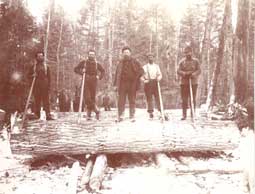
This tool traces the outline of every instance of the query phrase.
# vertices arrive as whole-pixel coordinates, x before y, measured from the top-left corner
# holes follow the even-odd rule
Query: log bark
[[[104,176],[105,171],[107,167],[107,159],[106,155],[100,155],[98,156],[97,156],[94,167],[90,178],[89,185],[92,190],[97,191],[99,190]]]
[[[225,121],[202,121],[196,122],[195,128],[188,122],[175,121],[171,122],[169,121],[165,122],[164,126],[158,121],[138,120],[134,123],[126,121],[116,124],[113,118],[105,121],[81,121],[81,124],[77,124],[75,118],[68,120],[68,118],[61,119],[47,122],[41,121],[36,121],[28,123],[24,132],[20,134],[12,134],[11,141],[11,148],[14,154],[31,154],[35,156],[42,156],[54,154],[59,155],[79,154],[90,153],[94,154],[105,153],[150,153],[176,151],[219,151],[233,149],[237,147],[239,139],[239,132],[233,122]]]

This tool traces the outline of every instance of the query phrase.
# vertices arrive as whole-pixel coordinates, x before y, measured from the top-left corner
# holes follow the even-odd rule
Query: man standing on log
[[[96,106],[95,102],[96,94],[97,80],[101,80],[104,76],[105,72],[104,68],[96,61],[96,54],[95,50],[89,50],[88,53],[88,59],[86,60],[81,61],[74,69],[75,73],[82,75],[85,73],[84,97],[86,106],[87,108],[87,120],[91,120],[91,113],[93,110],[96,114],[96,119],[99,120],[99,111]],[[100,74],[98,76],[98,72],[99,70]]]
[[[181,75],[181,89],[182,107],[183,115],[181,119],[181,120],[185,120],[187,115],[188,102],[188,98],[191,106],[190,90],[189,83],[190,79],[191,81],[193,97],[193,103],[195,108],[196,102],[196,95],[198,84],[198,77],[201,72],[200,65],[198,59],[192,57],[192,50],[191,46],[187,46],[184,50],[185,59],[184,57],[179,64],[178,70],[177,72],[180,77]],[[191,110],[191,115],[193,118],[192,112]]]
[[[118,120],[116,121],[120,122],[124,120],[123,119],[125,109],[126,97],[128,97],[129,103],[129,117],[133,123],[135,120],[135,110],[136,92],[139,88],[140,84],[140,78],[143,74],[143,69],[138,61],[132,57],[131,56],[131,49],[128,47],[124,47],[122,50],[123,58],[122,58],[117,66],[114,82],[115,90],[117,91],[118,95]]]
[[[32,80],[35,76],[35,82],[34,86],[33,91],[35,102],[35,114],[39,120],[40,117],[40,113],[41,105],[42,102],[43,108],[43,109],[46,113],[46,120],[53,120],[50,114],[50,104],[49,100],[50,84],[51,80],[50,73],[50,69],[48,65],[44,64],[44,52],[40,52],[42,51],[36,53],[36,59],[37,63],[33,66],[31,67],[29,71],[29,76]]]
[[[154,61],[154,55],[151,53],[150,53],[146,56],[148,56],[148,64],[147,64],[143,66],[144,74],[141,78],[141,79],[144,83],[144,89],[146,97],[147,103],[147,111],[149,114],[150,119],[153,119],[154,115],[153,114],[153,103],[152,99],[154,95],[154,97],[157,109],[161,112],[160,105],[158,82],[162,79],[162,76],[161,71],[159,65],[155,64]]]

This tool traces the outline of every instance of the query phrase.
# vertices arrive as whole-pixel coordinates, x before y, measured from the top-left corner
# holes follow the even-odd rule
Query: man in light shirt
[[[154,61],[154,55],[151,53],[149,53],[148,56],[148,62],[147,64],[143,66],[144,74],[141,78],[141,79],[144,83],[144,89],[146,97],[147,103],[147,111],[149,114],[150,119],[153,119],[154,115],[153,114],[154,110],[153,109],[153,103],[152,99],[154,95],[154,97],[156,106],[159,111],[161,111],[160,106],[160,102],[158,88],[158,83],[162,78],[162,73],[161,73],[159,65],[155,64]]]

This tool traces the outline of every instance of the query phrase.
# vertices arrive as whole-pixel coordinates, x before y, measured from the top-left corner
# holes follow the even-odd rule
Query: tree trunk
[[[52,13],[53,8],[54,4],[54,0],[52,0],[48,3],[50,3],[49,6],[48,14],[47,25],[45,40],[44,51],[44,61],[45,69],[46,69],[48,49],[48,42],[50,30],[51,12]]]
[[[101,155],[97,156],[93,169],[90,179],[89,184],[90,188],[94,191],[98,191],[100,188],[104,175],[105,171],[107,167],[107,159],[106,155]]]
[[[44,121],[35,121],[27,124],[25,132],[21,134],[13,134],[11,138],[11,146],[13,153],[20,154],[31,154],[36,156],[40,156],[54,154],[63,154],[105,153],[148,153],[157,152],[180,151],[219,151],[236,148],[238,139],[236,139],[238,132],[237,128],[232,122],[224,121],[209,121],[197,123],[196,129],[190,123],[172,122],[166,122],[163,126],[159,121],[151,122],[146,119],[137,120],[135,123],[125,122],[117,124],[114,122],[114,118],[98,122],[93,121],[89,122],[82,120],[79,125],[74,118],[65,118],[48,122]]]
[[[216,93],[216,89],[218,78],[220,73],[224,55],[224,51],[226,38],[226,24],[229,22],[227,21],[232,19],[229,17],[231,10],[231,0],[226,0],[225,3],[224,17],[223,20],[221,31],[219,39],[219,46],[217,54],[217,60],[215,65],[213,74],[210,86],[207,97],[206,104],[206,110],[209,111],[209,109],[213,106],[215,98]]]
[[[60,68],[60,51],[62,39],[63,25],[64,21],[64,17],[63,15],[61,19],[60,30],[58,43],[57,50],[57,54],[56,52],[57,56],[57,92],[59,92],[59,84]]]
[[[156,46],[156,62],[159,63],[159,42],[158,38],[159,40],[158,36],[159,38],[158,31],[158,5],[156,5],[155,12],[155,34],[156,38],[155,36]]]
[[[220,92],[217,92],[217,96],[219,96],[221,100],[224,104],[227,104],[232,96],[234,96],[233,89],[234,91],[233,85],[234,81],[233,66],[233,40],[233,34],[232,21],[233,20],[229,19],[226,21],[225,28],[225,35],[226,33],[225,42],[224,54],[223,58],[221,75],[219,81],[218,88],[216,89]],[[232,18],[232,13],[231,8],[228,13],[228,18]]]
[[[237,26],[236,30],[237,44],[237,60],[235,66],[236,70],[235,81],[235,86],[236,90],[235,91],[236,99],[238,102],[242,102],[246,99],[247,95],[248,87],[248,78],[247,74],[248,68],[248,40],[249,20],[249,0],[239,0],[238,3],[238,11]]]
[[[109,8],[109,17],[110,17],[108,25],[108,33],[107,31],[108,37],[108,52],[109,66],[108,70],[109,78],[109,87],[108,85],[109,89],[112,84],[113,82],[112,74],[113,70],[113,62],[114,40],[115,36],[114,38],[114,23],[115,17],[114,10],[112,10],[113,12],[111,15],[111,8]]]
[[[211,28],[212,24],[211,24],[214,2],[216,1],[210,0],[208,4],[207,10],[207,14],[205,23],[205,27],[204,38],[202,44],[202,53],[201,68],[202,74],[200,77],[201,83],[198,88],[198,103],[204,103],[203,101],[205,96],[207,95],[208,90],[208,86],[209,68],[209,61],[210,45],[210,36]]]

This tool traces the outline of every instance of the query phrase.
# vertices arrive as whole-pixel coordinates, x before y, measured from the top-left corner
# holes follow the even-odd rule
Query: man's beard
[[[123,59],[125,60],[129,60],[130,58],[130,56],[126,55],[124,55]]]
[[[38,64],[39,63],[43,63],[44,60],[42,59],[37,59]]]
[[[149,64],[153,64],[153,60],[149,60]]]
[[[96,59],[93,57],[88,57],[89,60],[94,61]]]
[[[188,59],[191,59],[191,55],[186,55],[187,60]]]

